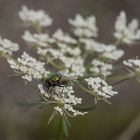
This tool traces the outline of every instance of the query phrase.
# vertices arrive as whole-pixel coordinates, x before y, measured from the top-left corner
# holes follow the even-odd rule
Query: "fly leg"
[[[64,90],[64,86],[62,87],[61,96],[63,94]]]
[[[64,85],[60,85],[59,83],[58,87],[62,87],[62,90],[60,94],[59,92],[59,94],[60,99],[64,91]]]
[[[55,92],[55,87],[51,87],[50,90],[50,96],[53,101],[53,96]]]

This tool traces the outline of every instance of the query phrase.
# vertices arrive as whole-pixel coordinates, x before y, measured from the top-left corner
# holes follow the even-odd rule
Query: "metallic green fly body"
[[[68,81],[74,80],[77,78],[72,76],[67,76],[59,72],[57,73],[56,73],[51,76],[47,79],[45,80],[44,84],[44,88],[48,89],[47,90],[48,92],[50,88],[53,88],[57,86],[59,87],[63,87],[68,84]]]

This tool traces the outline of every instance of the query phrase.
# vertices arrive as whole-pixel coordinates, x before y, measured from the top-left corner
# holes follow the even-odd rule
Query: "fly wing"
[[[59,71],[58,74],[62,75],[63,78],[67,81],[75,80],[79,78],[78,77],[70,74],[64,73],[63,71]]]

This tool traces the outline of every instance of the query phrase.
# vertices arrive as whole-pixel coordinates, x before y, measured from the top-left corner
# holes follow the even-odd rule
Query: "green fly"
[[[57,86],[59,87],[63,87],[67,85],[69,81],[74,80],[78,79],[76,78],[78,77],[70,76],[69,76],[60,72],[59,72],[57,73],[56,73],[51,76],[44,81],[44,88],[48,89],[46,90],[48,91],[53,88]]]

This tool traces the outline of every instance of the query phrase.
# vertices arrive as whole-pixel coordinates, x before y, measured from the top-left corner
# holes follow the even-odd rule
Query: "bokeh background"
[[[99,40],[102,42],[109,43],[115,41],[112,35],[114,30],[114,25],[115,19],[121,10],[127,11],[126,12],[130,21],[134,17],[140,20],[140,0],[0,0],[0,35],[11,40],[19,43],[22,49],[26,49],[26,46],[21,37],[25,29],[21,25],[21,21],[19,20],[18,13],[22,5],[26,5],[30,8],[35,9],[45,9],[54,20],[54,25],[48,29],[52,32],[58,28],[62,28],[66,31],[68,31],[69,26],[66,20],[71,17],[72,19],[76,13],[80,13],[85,16],[93,14],[97,17],[97,24],[99,28]],[[17,102],[34,100],[38,99],[36,87],[30,83],[25,86],[24,81],[18,77],[9,77],[13,72],[9,67],[5,59],[0,58],[0,140],[51,140],[55,134],[57,125],[57,121],[54,121],[49,127],[47,124],[48,119],[50,115],[50,111],[46,108],[42,109],[34,107],[28,109],[24,107],[17,105]],[[70,133],[69,140],[119,140],[120,135],[128,128],[131,123],[137,116],[140,112],[140,84],[133,79],[120,84],[114,88],[119,91],[119,94],[111,99],[112,105],[107,104],[102,102],[98,104],[97,108],[84,117],[80,117],[76,118],[70,120],[73,127],[69,128]],[[128,47],[126,45],[122,46],[127,52],[125,58],[140,56],[140,44]],[[131,140],[140,140],[140,129],[139,128]],[[136,123],[138,125],[131,130],[134,131],[136,127],[140,127],[140,124]]]

